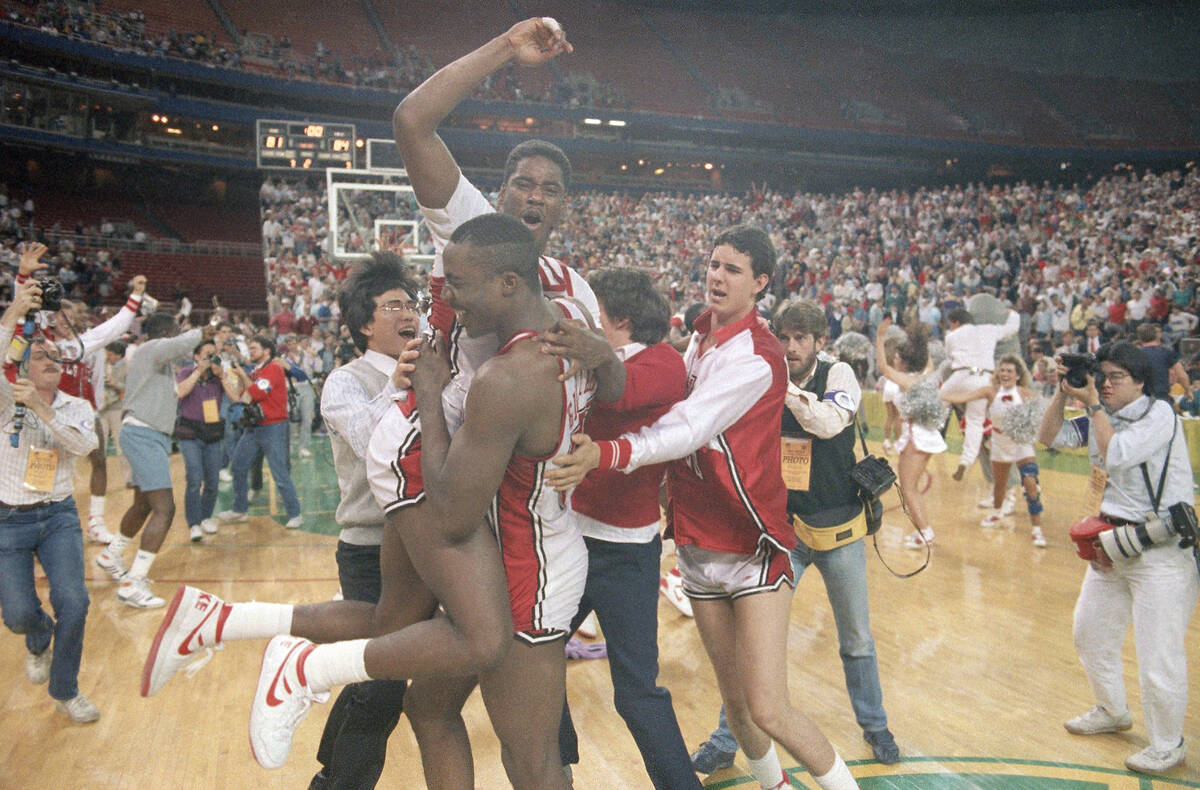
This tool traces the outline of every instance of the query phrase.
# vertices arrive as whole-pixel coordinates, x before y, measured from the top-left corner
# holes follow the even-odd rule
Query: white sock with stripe
[[[106,501],[106,496],[90,495],[89,516],[94,517],[96,516],[103,517],[105,511]]]
[[[139,549],[132,564],[129,569],[128,575],[130,578],[143,579],[147,577],[150,568],[157,554],[145,550]]]

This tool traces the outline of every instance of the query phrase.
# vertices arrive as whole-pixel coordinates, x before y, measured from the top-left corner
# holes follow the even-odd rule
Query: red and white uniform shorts
[[[765,542],[756,554],[736,554],[707,550],[691,544],[676,546],[676,563],[682,578],[683,591],[689,598],[701,600],[733,599],[747,595],[778,590],[782,584],[795,587],[795,577],[789,553]]]
[[[510,534],[502,542],[501,549],[509,590],[510,604],[515,636],[526,644],[536,645],[566,637],[585,589],[588,567],[588,552],[582,536],[578,528],[559,531],[547,530],[536,536],[533,532],[519,538]]]
[[[419,419],[413,398],[403,397],[393,402],[393,407],[388,409],[374,430],[368,448],[366,460],[368,482],[375,499],[385,514],[391,514],[401,509],[423,501],[424,495],[420,453],[421,441]]]

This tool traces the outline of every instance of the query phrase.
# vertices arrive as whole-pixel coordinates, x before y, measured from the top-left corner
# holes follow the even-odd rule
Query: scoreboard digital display
[[[310,122],[275,121],[259,119],[256,123],[256,149],[257,165],[259,169],[325,169],[329,168],[350,169],[354,168],[355,128],[353,124]]]

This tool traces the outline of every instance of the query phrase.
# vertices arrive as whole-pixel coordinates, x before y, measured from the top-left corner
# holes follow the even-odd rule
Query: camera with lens
[[[1118,526],[1100,533],[1098,537],[1102,547],[1114,564],[1125,565],[1140,556],[1146,548],[1178,537],[1180,548],[1188,548],[1195,545],[1197,540],[1197,519],[1193,507],[1184,501],[1169,507],[1169,518],[1165,521],[1156,514],[1147,514],[1145,523]]]
[[[1099,363],[1093,354],[1064,353],[1060,356],[1062,364],[1069,369],[1064,377],[1067,384],[1073,388],[1079,389],[1087,386],[1087,378],[1090,374],[1094,380],[1097,388],[1101,386],[1103,379]]]
[[[49,277],[35,277],[41,289],[41,309],[49,311],[59,311],[62,307],[62,301],[65,296],[65,289],[60,281]]]

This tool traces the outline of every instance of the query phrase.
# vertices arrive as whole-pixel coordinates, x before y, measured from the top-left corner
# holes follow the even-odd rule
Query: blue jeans
[[[860,540],[829,551],[814,551],[801,542],[790,554],[798,581],[810,564],[815,564],[822,576],[834,616],[847,689],[857,722],[864,732],[877,732],[887,728],[887,719],[882,703],[882,695],[874,640],[870,630],[866,564],[865,540]],[[722,751],[735,752],[739,748],[727,725],[722,707],[718,729],[713,732],[709,740]]]
[[[310,785],[310,790],[368,790],[375,787],[384,767],[388,738],[399,722],[406,685],[404,680],[377,680],[346,685],[331,707],[318,749],[317,759],[324,767]],[[335,555],[344,599],[377,603],[380,595],[380,546],[355,545],[339,541]]]
[[[656,535],[648,544],[618,543],[586,538],[589,565],[585,592],[571,627],[572,633],[591,611],[595,611],[606,640],[616,710],[623,718],[640,751],[653,786],[659,789],[700,788],[679,728],[668,690],[658,685],[657,613],[661,539]],[[578,763],[577,737],[565,702],[559,733],[560,754],[564,764]]]
[[[12,632],[25,635],[26,648],[33,654],[40,654],[54,644],[49,677],[49,694],[53,699],[66,701],[78,695],[77,679],[81,658],[85,625],[90,599],[84,580],[84,555],[79,517],[74,499],[69,497],[59,502],[28,511],[0,508],[0,609],[5,626]],[[33,564],[35,554],[47,575],[54,618],[45,613],[35,590]]]
[[[202,521],[212,516],[217,498],[222,457],[222,441],[206,443],[198,439],[181,439],[178,444],[185,463],[186,480],[185,499],[185,512],[188,526],[199,525]]]
[[[246,429],[235,448],[231,470],[234,494],[233,510],[242,513],[248,510],[248,476],[257,452],[262,452],[268,464],[285,507],[289,519],[301,515],[301,507],[288,469],[288,421],[279,422]]]

